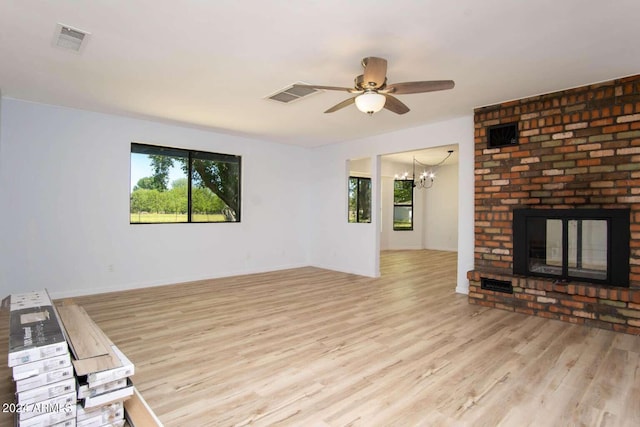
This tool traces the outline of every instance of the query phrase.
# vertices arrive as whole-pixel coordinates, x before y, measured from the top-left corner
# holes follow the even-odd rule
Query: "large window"
[[[413,230],[413,184],[414,184],[413,180],[394,180],[394,201],[393,224],[393,230]]]
[[[241,156],[180,149],[132,143],[131,150],[130,219],[130,223],[174,223],[197,222],[240,222],[240,194]]]
[[[349,177],[349,206],[348,223],[371,223],[371,178]]]

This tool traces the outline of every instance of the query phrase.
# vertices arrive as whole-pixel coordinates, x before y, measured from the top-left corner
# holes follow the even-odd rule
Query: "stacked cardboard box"
[[[10,307],[10,345],[8,363],[13,370],[16,393],[16,403],[6,407],[16,413],[16,425],[25,427],[42,426],[71,427],[123,427],[127,421],[131,427],[163,426],[133,385],[130,378],[134,373],[134,365],[108,338],[81,307],[73,304],[54,306],[47,292],[43,291],[12,295],[3,301],[3,305]]]
[[[16,402],[7,408],[15,413],[16,425],[25,427],[54,425],[67,426],[75,426],[76,410],[76,385],[71,364],[68,346],[51,299],[46,291],[38,291],[12,295],[3,303],[10,307],[10,328],[8,364],[11,368],[16,390]]]
[[[78,404],[77,413],[77,426],[83,426],[99,427],[102,426],[123,426],[125,422],[124,415],[124,407],[123,402],[117,400],[116,402],[95,408],[87,409],[83,408],[82,405]]]
[[[103,332],[93,321],[82,307],[72,304],[58,305],[58,311],[73,357],[71,361],[75,371],[77,384],[77,427],[123,426],[125,422],[124,417],[124,401],[134,394],[133,387],[130,378],[134,373],[134,366],[131,362],[108,338]]]

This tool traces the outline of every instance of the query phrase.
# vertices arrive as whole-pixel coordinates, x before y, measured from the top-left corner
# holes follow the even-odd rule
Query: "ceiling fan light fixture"
[[[384,108],[393,113],[400,115],[410,112],[410,108],[393,95],[421,93],[452,89],[456,84],[451,80],[416,81],[388,84],[386,75],[387,67],[387,59],[375,57],[365,57],[361,63],[365,71],[354,79],[354,88],[332,86],[298,84],[294,86],[317,90],[328,90],[343,91],[359,95],[348,98],[328,109],[324,113],[332,113],[354,104],[361,111],[370,115],[374,114]]]
[[[387,98],[383,95],[373,91],[369,91],[360,95],[355,98],[355,103],[358,109],[362,112],[366,113],[370,115],[379,111],[384,107]]]

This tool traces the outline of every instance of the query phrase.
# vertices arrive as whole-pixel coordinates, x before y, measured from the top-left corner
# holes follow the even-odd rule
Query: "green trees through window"
[[[412,216],[413,204],[413,192],[414,180],[394,180],[394,201],[393,224],[393,230],[413,230],[413,220]]]
[[[349,201],[348,223],[371,223],[371,178],[349,177],[349,193],[348,197]]]
[[[240,184],[241,156],[187,150],[131,143],[131,172],[130,223],[173,223],[196,222],[240,222]]]

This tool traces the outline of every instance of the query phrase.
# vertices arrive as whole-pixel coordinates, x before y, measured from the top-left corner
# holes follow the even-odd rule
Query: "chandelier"
[[[435,178],[437,169],[453,154],[454,150],[448,150],[445,158],[435,165],[430,165],[419,162],[414,156],[413,159],[413,163],[412,176],[407,172],[400,176],[395,175],[395,180],[413,180],[413,188],[424,189],[432,188]],[[422,169],[418,176],[416,173],[416,166],[418,166],[418,170]]]

